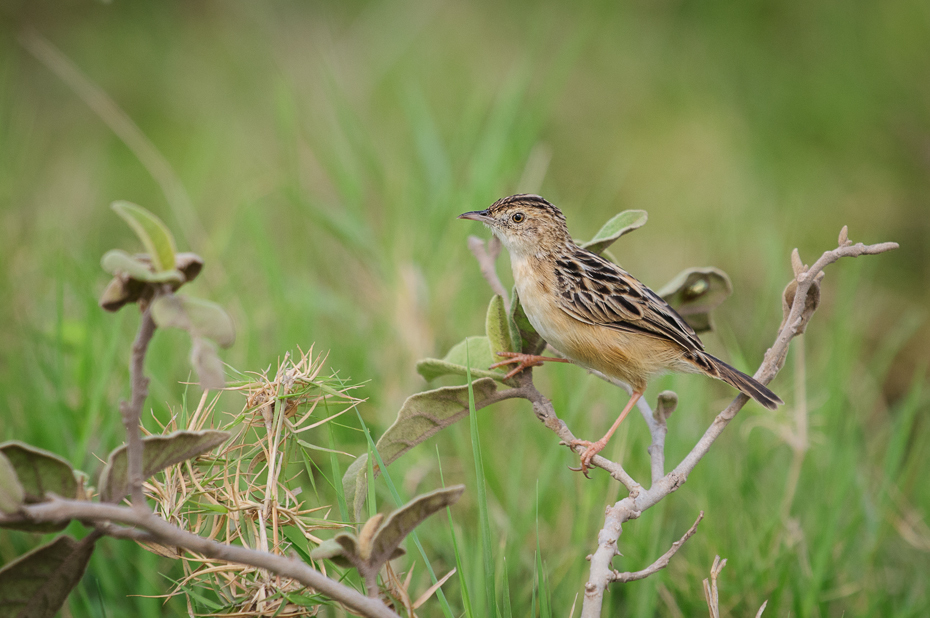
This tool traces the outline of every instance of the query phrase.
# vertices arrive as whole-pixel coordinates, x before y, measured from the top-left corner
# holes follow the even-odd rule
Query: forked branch
[[[615,570],[610,573],[610,581],[623,583],[636,580],[643,579],[668,566],[671,558],[683,545],[690,538],[694,535],[700,522],[704,516],[704,512],[701,510],[699,516],[691,527],[678,541],[674,542],[668,551],[666,552],[651,565],[645,569],[634,572],[626,572],[622,573]]]

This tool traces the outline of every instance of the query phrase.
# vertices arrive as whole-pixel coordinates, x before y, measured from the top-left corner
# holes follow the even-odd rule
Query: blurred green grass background
[[[778,436],[795,404],[792,360],[772,386],[790,405],[774,416],[752,405],[734,422],[682,489],[624,529],[617,568],[635,571],[649,564],[705,510],[700,530],[660,576],[610,589],[605,615],[704,615],[702,581],[716,553],[729,560],[720,582],[724,615],[749,616],[768,598],[767,616],[922,616],[930,612],[928,361],[930,257],[930,11],[926,2],[592,2],[577,7],[555,2],[217,2],[6,2],[0,10],[0,382],[0,439],[21,439],[54,451],[95,476],[106,453],[123,440],[115,404],[128,391],[126,361],[136,315],[103,315],[95,299],[107,281],[98,260],[108,248],[137,249],[132,233],[106,206],[114,199],[132,200],[158,213],[175,231],[182,249],[201,253],[208,267],[190,291],[224,304],[237,321],[239,340],[223,358],[240,371],[264,369],[290,350],[315,344],[339,376],[367,382],[363,414],[376,436],[390,424],[406,395],[426,388],[413,363],[482,330],[489,293],[465,244],[467,235],[487,232],[453,218],[513,192],[538,191],[564,209],[575,237],[588,239],[615,211],[647,209],[650,223],[612,248],[624,267],[656,289],[685,267],[714,265],[730,273],[736,292],[717,312],[718,332],[704,337],[709,350],[749,370],[759,362],[781,319],[780,292],[790,278],[789,251],[797,246],[807,264],[834,244],[843,224],[856,242],[900,241],[898,252],[836,264],[826,274],[823,305],[804,338],[812,441],[788,519],[780,514],[791,451]],[[498,581],[506,570],[515,616],[530,615],[534,584],[537,538],[553,615],[565,617],[582,588],[605,505],[621,495],[600,471],[591,482],[565,469],[576,460],[535,420],[526,404],[513,403],[479,413]],[[185,603],[130,595],[162,595],[179,569],[127,542],[103,541],[69,607],[70,616],[183,616]],[[474,603],[484,608],[475,483],[468,427],[460,423],[390,467],[407,496],[439,486],[437,447],[447,483],[466,482],[470,490],[452,512]],[[136,155],[77,94],[19,43],[32,29],[52,42],[130,117],[174,171],[184,192],[167,195]],[[537,381],[578,436],[601,436],[626,396],[570,366],[537,369]],[[673,387],[683,400],[669,427],[668,461],[682,457],[733,392],[698,376],[658,380],[648,395]],[[184,336],[166,331],[156,337],[147,366],[153,378],[149,404],[161,419],[182,403],[189,374]],[[640,480],[648,474],[646,428],[635,418],[624,426],[607,451]],[[447,522],[438,516],[419,529],[437,573],[455,566]],[[0,531],[0,561],[6,562],[39,539]],[[361,433],[342,431],[342,447],[364,453]],[[444,587],[454,609],[462,606],[455,577]],[[429,587],[420,564],[414,590]],[[433,600],[421,615],[440,614]],[[498,269],[510,281],[506,257]]]

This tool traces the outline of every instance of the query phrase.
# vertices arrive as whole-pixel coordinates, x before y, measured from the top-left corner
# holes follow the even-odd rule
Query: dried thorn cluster
[[[162,429],[166,432],[182,429],[198,431],[216,424],[236,434],[215,457],[174,465],[145,484],[146,494],[155,501],[155,510],[161,517],[182,529],[224,544],[235,544],[283,556],[295,551],[306,555],[309,541],[316,546],[322,542],[315,534],[318,530],[342,528],[346,525],[328,520],[330,506],[307,507],[295,478],[307,469],[287,464],[302,459],[298,454],[312,438],[314,429],[356,407],[362,400],[348,394],[354,387],[330,377],[320,377],[325,357],[313,357],[312,349],[295,359],[286,354],[274,375],[258,374],[250,381],[231,388],[245,393],[247,402],[241,413],[218,423],[215,408],[219,396],[208,399],[206,392],[185,427],[178,427],[178,414]],[[269,615],[288,617],[317,615],[318,604],[311,606],[303,584],[256,567],[246,567],[208,558],[201,554],[143,540],[139,543],[153,552],[182,560],[185,576],[169,594],[182,594],[198,588],[212,590],[227,608],[223,616],[238,617]],[[325,573],[326,565],[321,561],[313,566]]]

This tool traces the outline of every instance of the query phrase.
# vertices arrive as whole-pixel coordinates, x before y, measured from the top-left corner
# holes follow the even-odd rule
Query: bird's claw
[[[536,366],[540,366],[544,363],[537,356],[522,353],[506,352],[497,352],[497,356],[505,357],[505,360],[492,364],[488,369],[494,369],[514,363],[519,363],[515,367],[506,374],[503,379],[510,379],[525,369]]]
[[[574,450],[574,447],[581,446],[585,447],[585,451],[581,454],[580,467],[578,468],[568,467],[573,471],[581,471],[587,479],[591,478],[588,474],[588,470],[595,455],[601,451],[606,445],[605,441],[592,442],[584,440],[573,440],[567,445]]]
[[[544,362],[561,362],[566,363],[570,362],[568,359],[548,357],[530,354],[513,352],[496,352],[497,355],[507,359],[493,364],[488,368],[493,369],[518,362],[518,365],[505,375],[503,379],[509,379],[516,375],[525,369],[536,366],[542,366]]]

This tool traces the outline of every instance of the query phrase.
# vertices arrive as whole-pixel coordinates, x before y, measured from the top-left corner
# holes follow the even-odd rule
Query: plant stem
[[[134,508],[148,511],[142,488],[143,480],[143,446],[140,427],[142,408],[147,397],[149,380],[144,373],[144,362],[148,347],[154,333],[156,326],[151,314],[151,303],[149,303],[142,315],[137,335],[132,346],[130,366],[131,392],[130,402],[123,401],[120,405],[121,414],[127,437],[127,471],[130,487],[131,502]]]

